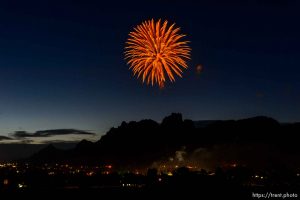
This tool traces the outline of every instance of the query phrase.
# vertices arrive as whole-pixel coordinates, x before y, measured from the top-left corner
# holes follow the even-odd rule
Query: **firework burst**
[[[189,41],[182,41],[185,35],[179,34],[180,28],[175,28],[175,23],[169,26],[167,20],[162,23],[159,19],[156,23],[153,19],[144,22],[136,27],[133,32],[129,32],[129,38],[126,43],[125,52],[125,59],[132,70],[134,75],[142,79],[142,81],[152,85],[157,84],[160,88],[164,87],[167,77],[171,82],[175,81],[175,74],[182,78],[183,69],[188,68],[186,62],[190,57],[191,48],[187,45]]]

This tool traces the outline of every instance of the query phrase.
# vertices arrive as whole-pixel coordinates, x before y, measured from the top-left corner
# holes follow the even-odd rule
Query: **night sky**
[[[0,136],[9,136],[16,131],[26,131],[31,133],[41,130],[70,128],[97,133],[94,137],[82,135],[82,138],[98,138],[113,126],[117,126],[123,121],[139,120],[149,118],[159,121],[172,112],[181,112],[184,117],[196,120],[209,119],[237,119],[261,115],[272,117],[283,122],[300,121],[300,59],[300,30],[299,21],[300,17],[299,6],[296,1],[264,0],[238,2],[220,1],[140,1],[136,2],[124,1],[50,1],[12,1],[0,4]],[[186,40],[191,41],[192,55],[182,79],[177,77],[174,84],[167,83],[164,89],[148,86],[133,76],[124,59],[124,46],[129,32],[137,25],[150,18],[168,20],[181,28],[181,32],[187,34]],[[203,67],[201,74],[197,73],[196,68],[200,63]],[[71,140],[76,136],[65,135],[64,139]]]

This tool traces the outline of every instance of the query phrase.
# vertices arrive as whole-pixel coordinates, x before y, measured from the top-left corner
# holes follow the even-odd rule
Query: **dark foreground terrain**
[[[298,197],[300,186],[300,179],[299,174],[289,176],[286,174],[256,173],[244,167],[236,166],[225,170],[218,169],[214,172],[209,173],[204,170],[198,171],[191,171],[185,167],[181,167],[169,174],[160,173],[155,169],[149,169],[146,174],[137,174],[129,172],[121,173],[106,171],[91,173],[68,174],[65,170],[58,174],[47,174],[43,171],[35,172],[29,171],[19,175],[6,173],[2,174],[6,178],[2,180],[0,192],[1,197],[36,198],[49,198],[53,199],[58,198],[86,198],[90,199],[94,197],[132,197],[145,198],[149,197],[154,198],[158,198],[162,197],[169,198],[183,197],[185,199],[191,197],[197,197],[197,199],[232,198],[253,199],[267,195],[279,195],[287,197]]]
[[[71,199],[76,198],[99,199],[105,196],[112,197],[120,197],[124,199],[128,197],[166,199],[182,197],[184,199],[223,199],[227,198],[250,199],[270,198],[293,199],[299,198],[300,190],[300,152],[298,136],[300,129],[300,123],[282,124],[273,119],[266,117],[258,117],[240,120],[214,121],[201,121],[183,120],[181,114],[172,114],[159,123],[152,120],[142,120],[138,122],[123,122],[118,128],[112,128],[96,142],[82,141],[74,148],[69,150],[63,150],[50,145],[26,159],[13,162],[6,162],[0,163],[0,197],[39,198],[58,199],[62,198]]]

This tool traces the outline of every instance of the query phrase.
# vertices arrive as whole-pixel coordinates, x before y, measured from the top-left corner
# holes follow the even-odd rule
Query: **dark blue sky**
[[[138,120],[145,118],[151,118],[159,121],[172,112],[182,112],[185,118],[199,119],[233,119],[261,115],[266,115],[281,121],[300,121],[300,68],[300,46],[299,5],[294,1],[267,0],[243,1],[248,3],[217,1],[141,1],[137,2],[123,1],[109,1],[105,3],[101,1],[12,1],[0,4],[0,135],[6,135],[19,130],[32,131],[61,128],[74,128],[103,134],[112,126],[117,126],[121,121]],[[176,23],[191,42],[192,58],[188,63],[189,67],[184,73],[182,79],[177,78],[175,84],[167,84],[164,90],[144,85],[131,74],[124,60],[124,44],[132,28],[143,21],[152,18],[156,19],[163,18]],[[201,75],[197,74],[195,68],[199,64],[204,65]]]

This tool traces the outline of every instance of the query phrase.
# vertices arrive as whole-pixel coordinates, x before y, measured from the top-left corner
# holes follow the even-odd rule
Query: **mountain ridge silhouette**
[[[140,121],[122,122],[120,126],[112,128],[95,143],[84,140],[78,143],[74,149],[68,150],[60,150],[52,146],[43,149],[28,159],[32,162],[61,162],[65,161],[77,163],[84,163],[105,164],[109,163],[118,166],[151,166],[152,163],[158,160],[166,160],[183,147],[188,154],[200,148],[213,148],[224,145],[231,146],[250,146],[253,150],[253,154],[257,154],[254,146],[258,144],[267,145],[263,151],[269,151],[268,146],[273,147],[280,153],[286,153],[289,155],[300,155],[300,149],[296,142],[297,134],[300,130],[300,123],[285,124],[283,125],[270,117],[260,116],[238,120],[218,120],[212,121],[205,126],[196,127],[194,121],[187,119],[183,119],[181,113],[174,113],[164,118],[161,123],[149,119],[145,119]]]

